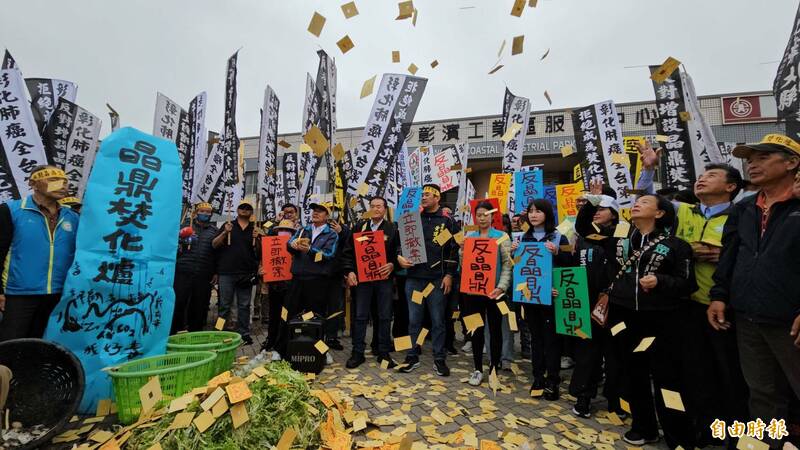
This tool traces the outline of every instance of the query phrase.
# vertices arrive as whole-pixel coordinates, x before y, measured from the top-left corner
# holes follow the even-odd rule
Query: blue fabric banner
[[[394,216],[398,222],[401,216],[407,212],[419,212],[422,196],[423,187],[405,187],[402,192]]]
[[[533,200],[539,198],[544,198],[545,193],[543,181],[543,174],[541,168],[533,168],[532,170],[526,171],[518,171],[514,173],[514,212],[519,213],[526,211],[528,204]]]
[[[545,247],[544,242],[522,242],[514,255],[515,259],[519,257],[518,262],[514,264],[513,279],[514,288],[513,297],[514,302],[534,304],[552,305],[552,255]]]
[[[64,345],[79,357],[86,375],[85,392],[80,407],[80,413],[94,414],[98,400],[113,397],[110,379],[102,369],[134,359],[165,353],[174,307],[173,282],[177,249],[182,187],[181,166],[175,144],[128,127],[117,130],[103,141],[96,158],[86,190],[77,237],[75,257],[63,290],[62,299],[51,315],[44,338]]]

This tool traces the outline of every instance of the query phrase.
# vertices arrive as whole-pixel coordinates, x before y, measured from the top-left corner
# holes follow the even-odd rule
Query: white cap
[[[599,204],[596,206],[601,207],[610,208],[619,213],[619,205],[616,199],[610,196],[606,195],[601,195]]]

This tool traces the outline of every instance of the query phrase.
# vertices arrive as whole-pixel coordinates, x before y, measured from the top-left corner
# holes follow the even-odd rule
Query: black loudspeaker
[[[313,373],[318,374],[323,370],[326,360],[326,356],[318,351],[315,346],[318,341],[323,340],[323,333],[325,320],[319,317],[315,317],[306,321],[301,318],[292,319],[288,322],[289,332],[286,358],[293,369],[303,373]]]

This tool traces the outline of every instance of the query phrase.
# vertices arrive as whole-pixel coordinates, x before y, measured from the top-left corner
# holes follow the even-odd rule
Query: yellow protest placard
[[[510,186],[513,179],[513,173],[503,173],[501,174],[491,174],[489,186],[488,198],[497,198],[500,206],[500,211],[505,215],[508,211],[508,201]]]
[[[558,218],[558,223],[563,223],[563,222],[567,216],[576,216],[578,211],[577,204],[578,198],[582,195],[583,187],[583,182],[575,182],[577,183],[559,184],[555,186],[557,202]]]

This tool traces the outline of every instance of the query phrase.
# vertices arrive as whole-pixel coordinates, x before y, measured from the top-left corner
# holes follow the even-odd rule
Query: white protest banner
[[[26,97],[22,76],[19,70],[15,69],[0,70],[0,98],[2,102],[0,109],[0,142],[2,146],[5,160],[0,171],[0,201],[22,198],[30,194],[28,179],[35,166],[47,164],[47,159],[41,137]]]
[[[331,193],[332,180],[332,163],[329,150],[334,146],[335,131],[336,70],[335,61],[328,56],[326,52],[318,50],[319,62],[316,81],[312,83],[307,82],[307,88],[312,87],[312,93],[306,92],[306,107],[304,113],[305,121],[303,125],[304,135],[315,125],[320,130],[323,136],[328,142],[328,147],[323,155],[318,155],[311,151],[303,152],[303,175],[301,180],[300,197],[302,204],[301,211],[303,223],[308,223],[310,220],[312,197],[315,193],[326,194]],[[320,169],[324,164],[328,179],[321,182],[316,182]]]
[[[25,81],[31,100],[31,109],[38,128],[42,132],[49,119],[57,105],[60,98],[64,98],[69,101],[75,103],[77,92],[77,87],[75,83],[66,80],[39,78],[27,78]]]
[[[65,171],[69,181],[68,192],[70,197],[82,198],[94,162],[96,151],[99,145],[99,135],[102,123],[100,119],[83,108],[65,99],[61,98],[46,127],[44,137],[49,162]]]
[[[353,160],[353,172],[348,183],[348,192],[352,195],[360,195],[368,197],[384,194],[386,176],[390,167],[394,162],[410,127],[426,86],[427,79],[399,74],[384,74],[381,81],[361,142],[354,151]]]
[[[605,163],[606,175],[609,185],[617,194],[617,202],[621,208],[632,208],[635,198],[627,191],[633,188],[629,169],[625,162],[629,159],[624,151],[622,130],[614,102],[610,100],[593,105],[597,114],[598,132],[601,144],[603,159]]]
[[[201,182],[203,174],[202,172],[205,165],[208,154],[207,145],[207,130],[205,125],[205,121],[207,102],[207,96],[206,92],[201,92],[190,102],[189,111],[190,133],[190,142],[191,148],[188,153],[191,155],[190,173],[184,172],[184,180],[191,179],[191,194],[188,199],[193,200],[196,196],[197,189]]]
[[[278,117],[280,102],[272,87],[267,86],[265,90],[261,121],[261,129],[259,143],[258,181],[257,192],[261,198],[261,204],[257,207],[262,208],[261,217],[275,217],[276,212],[274,204],[276,189],[277,147]]]
[[[696,173],[701,173],[705,170],[705,166],[712,163],[719,163],[723,161],[722,156],[716,144],[716,139],[712,130],[702,114],[692,78],[686,71],[680,71],[681,81],[683,87],[684,99],[688,114],[688,119],[687,123],[695,166]]]
[[[686,125],[681,116],[686,119],[687,108],[679,68],[676,67],[674,71],[660,83],[653,81],[658,112],[657,129],[658,134],[664,136],[666,141],[662,144],[665,149],[664,159],[666,163],[666,175],[665,186],[680,189],[692,189],[697,173],[698,164],[692,150],[692,138]],[[651,73],[656,73],[660,66],[650,66]],[[700,164],[702,171],[702,162]]]

